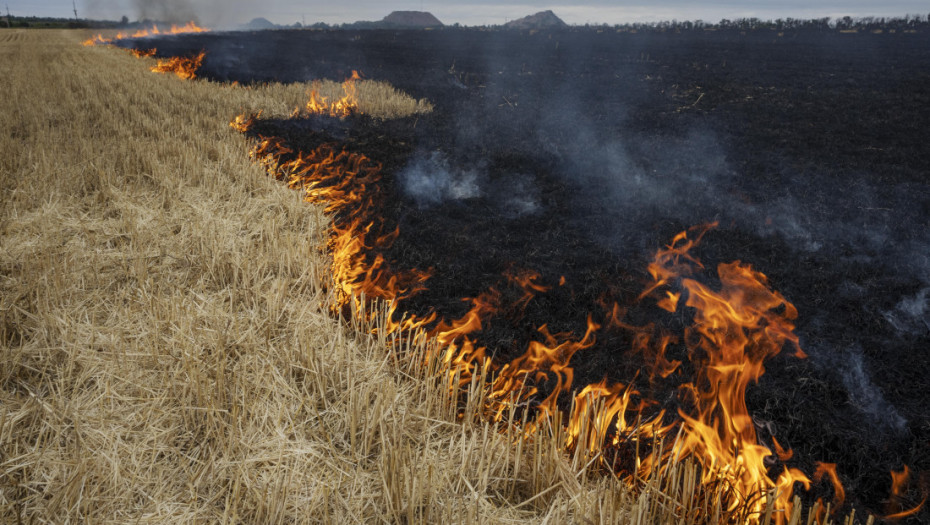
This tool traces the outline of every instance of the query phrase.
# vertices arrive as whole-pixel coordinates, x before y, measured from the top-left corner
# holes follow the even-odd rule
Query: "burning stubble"
[[[743,242],[759,242],[753,235],[786,241],[780,259],[768,262],[781,282],[791,282],[777,264],[808,255],[839,260],[840,279],[831,279],[833,289],[872,291],[894,279],[870,283],[862,269],[860,275],[843,275],[858,264],[871,270],[888,240],[895,238],[876,228],[856,226],[875,224],[868,219],[828,235],[829,225],[842,226],[849,216],[840,214],[841,219],[823,219],[851,201],[870,212],[887,210],[854,185],[835,204],[813,185],[794,193],[765,194],[766,184],[731,169],[726,155],[721,154],[730,139],[707,133],[703,126],[688,126],[673,133],[619,133],[606,128],[589,115],[564,113],[565,117],[552,120],[572,126],[539,126],[546,143],[523,140],[510,132],[524,130],[540,121],[519,112],[528,105],[526,97],[515,96],[507,90],[493,90],[504,102],[498,105],[505,113],[504,133],[488,129],[490,138],[482,138],[483,124],[476,118],[457,135],[473,137],[468,146],[493,158],[506,148],[522,149],[526,159],[542,151],[549,156],[549,172],[577,186],[586,187],[573,208],[577,230],[588,234],[592,226],[616,254],[644,252],[651,240],[649,229],[658,222],[682,223],[709,216],[728,220],[729,236]],[[480,177],[467,175],[475,168],[450,168],[446,159],[426,156],[410,164],[401,179],[409,194],[424,209],[466,200],[463,195],[486,193],[474,190]],[[868,414],[894,410],[877,389],[862,351],[842,350],[853,356],[841,379],[850,399]],[[590,335],[598,330],[589,323],[587,333],[566,342],[546,332],[553,348],[567,343],[572,352],[591,346]],[[901,289],[903,299],[892,302],[901,312],[921,311],[915,289]],[[480,295],[472,298],[478,320],[489,311],[490,298]],[[542,172],[524,167],[529,181],[539,180]],[[398,236],[389,232],[377,236],[377,241],[393,242]],[[816,327],[808,322],[798,331],[810,337]],[[570,382],[571,375],[555,374],[560,386]],[[907,420],[891,417],[889,427],[901,427]],[[826,333],[843,334],[835,322],[827,326]],[[671,312],[675,312],[672,296],[663,299]],[[468,158],[463,152],[451,151],[450,158]],[[789,296],[803,298],[805,292],[797,288]],[[837,243],[847,250],[836,258]],[[475,165],[456,161],[455,166]],[[554,402],[546,399],[550,412]],[[837,348],[852,348],[837,342]],[[383,277],[380,265],[375,273]],[[859,228],[861,235],[849,234]],[[494,142],[506,145],[495,149]]]
[[[925,223],[930,194],[925,184],[904,182],[880,187],[859,178],[839,187],[821,173],[782,174],[782,178],[792,182],[780,188],[757,188],[731,168],[726,155],[732,141],[707,128],[694,127],[678,136],[618,136],[586,119],[579,119],[568,103],[569,115],[562,114],[565,104],[535,125],[541,148],[547,148],[558,162],[558,174],[573,185],[575,206],[572,218],[590,237],[624,258],[648,248],[649,239],[642,234],[664,220],[687,224],[716,219],[732,228],[781,241],[793,258],[823,261],[819,266],[836,272],[826,280],[835,283],[826,293],[858,302],[850,317],[875,317],[885,320],[891,337],[906,339],[924,336],[930,327],[926,318],[930,272],[925,253],[930,253],[930,234],[925,230],[915,234],[914,225]],[[831,345],[829,334],[842,329],[841,320],[823,325],[809,320],[800,327],[801,337],[820,341],[812,352],[824,354],[813,361],[820,367],[825,362],[848,394],[851,405],[885,432],[896,435],[908,424],[873,381],[867,361],[857,344]],[[899,289],[901,294],[894,307],[878,311],[865,298]],[[803,298],[803,289],[792,294]]]
[[[11,129],[0,136],[0,184],[6,196],[0,208],[0,445],[1,522],[224,522],[235,516],[248,523],[299,522],[490,522],[590,519],[649,514],[662,522],[661,492],[636,499],[619,484],[589,481],[580,470],[566,469],[555,438],[540,438],[531,446],[516,446],[518,433],[504,434],[470,416],[463,423],[444,401],[447,389],[422,367],[407,367],[389,358],[385,338],[367,337],[330,317],[324,305],[334,296],[325,274],[326,221],[321,212],[260,173],[242,154],[243,142],[221,124],[241,107],[279,108],[281,117],[306,100],[306,86],[261,85],[248,90],[204,82],[184,83],[154,75],[125,53],[80,47],[73,32],[15,31],[0,35],[0,81],[9,96],[0,99]],[[385,116],[417,109],[416,102],[375,86],[362,88],[365,107],[381,107]],[[341,86],[325,84],[321,90],[338,97]],[[45,174],[62,183],[35,184]]]

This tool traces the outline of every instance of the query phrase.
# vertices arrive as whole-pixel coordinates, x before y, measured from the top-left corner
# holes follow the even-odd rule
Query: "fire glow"
[[[131,34],[120,32],[112,38],[107,38],[100,34],[83,42],[83,46],[112,45],[118,41],[131,38],[145,38],[150,36],[209,32],[209,29],[198,26],[195,22],[191,21],[182,26],[173,25],[167,30],[161,31],[156,24],[150,28],[138,30]],[[206,53],[202,50],[199,54],[188,57],[171,57],[163,59],[159,59],[156,65],[150,67],[151,72],[162,73],[172,73],[182,79],[189,80],[196,78],[196,72],[201,66]],[[155,56],[157,49],[153,48],[148,49],[130,48],[128,50],[135,58],[150,58]]]
[[[676,415],[644,410],[655,403],[642,397],[633,385],[603,382],[586,386],[573,395],[564,430],[566,450],[585,449],[602,466],[633,483],[659,474],[688,457],[702,464],[701,484],[716,487],[724,513],[741,521],[787,523],[795,516],[794,484],[811,487],[811,479],[800,470],[782,465],[781,472],[769,472],[775,452],[759,443],[745,399],[746,388],[764,373],[764,362],[788,347],[798,359],[806,357],[794,332],[795,306],[768,285],[766,276],[740,261],[718,265],[715,274],[705,269],[694,253],[702,237],[716,225],[706,225],[678,234],[667,247],[658,250],[647,271],[652,278],[639,298],[661,309],[693,320],[680,334],[651,326],[640,327],[625,323],[620,305],[612,304],[606,316],[609,324],[634,332],[635,350],[650,358],[655,373],[663,377],[681,372],[681,362],[665,358],[666,347],[683,342],[695,376],[679,388],[681,407]],[[381,199],[379,185],[381,166],[362,155],[341,150],[334,144],[325,144],[308,153],[293,151],[278,137],[260,137],[249,153],[269,174],[304,192],[307,201],[324,204],[334,222],[328,246],[333,255],[332,272],[339,291],[337,308],[350,306],[353,313],[372,312],[365,303],[373,298],[389,305],[387,324],[380,330],[418,341],[434,338],[441,349],[435,357],[445,365],[451,391],[487,380],[486,413],[501,424],[514,405],[535,407],[522,432],[528,437],[562,420],[559,396],[573,393],[572,356],[593,346],[602,327],[590,315],[582,336],[551,332],[543,324],[522,355],[506,363],[498,363],[471,337],[501,310],[501,294],[494,287],[468,300],[473,306],[464,316],[453,320],[442,319],[434,312],[421,317],[400,314],[400,302],[426,288],[431,270],[398,270],[381,255],[400,233],[395,229],[385,232],[374,207]],[[340,117],[355,113],[356,74],[344,84],[346,98],[329,103],[312,92],[305,113]],[[523,307],[536,295],[549,291],[532,270],[518,270],[504,276],[506,285],[523,290],[514,307]],[[834,465],[823,464],[814,477],[818,480],[826,474],[835,489],[834,510],[842,503],[843,489]],[[240,115],[230,125],[242,133],[250,130],[259,115]],[[636,446],[635,464],[631,469],[609,458]],[[792,452],[777,449],[779,459],[788,460]],[[717,289],[703,283],[717,279]]]
[[[205,56],[205,52],[201,51],[199,54],[191,57],[172,57],[165,59],[159,59],[156,65],[150,67],[150,71],[158,73],[172,73],[182,79],[189,80],[196,78],[196,72],[200,67]],[[143,55],[147,57],[153,55]]]
[[[327,115],[331,117],[344,118],[359,113],[357,93],[357,83],[361,78],[358,72],[353,70],[352,76],[343,83],[344,96],[329,103],[327,97],[320,96],[318,88],[314,87],[310,92],[308,101],[303,109],[299,107],[294,110],[292,117],[298,117],[302,114],[311,115]]]
[[[380,187],[381,166],[367,157],[327,142],[309,153],[293,151],[281,138],[259,136],[249,154],[272,176],[304,192],[306,201],[323,204],[333,223],[328,247],[332,254],[332,272],[338,291],[336,309],[347,308],[370,323],[376,314],[367,302],[378,299],[388,306],[386,322],[376,329],[395,336],[394,341],[437,341],[433,358],[442,362],[452,396],[471,385],[485,385],[485,414],[504,426],[516,407],[533,407],[520,432],[528,439],[544,429],[561,428],[566,451],[585,451],[598,465],[634,485],[664,474],[681,461],[689,458],[701,465],[700,483],[716,496],[712,503],[726,522],[796,524],[802,515],[795,487],[827,482],[833,487],[833,500],[826,504],[819,498],[808,516],[818,523],[827,523],[844,502],[845,493],[836,464],[818,462],[812,477],[785,464],[794,455],[772,438],[774,451],[761,443],[745,400],[746,389],[764,374],[764,363],[787,347],[797,359],[806,358],[795,332],[796,307],[768,284],[767,276],[740,261],[719,264],[713,272],[704,267],[695,253],[704,235],[717,224],[699,226],[675,235],[670,244],[658,250],[646,269],[651,278],[638,300],[691,321],[678,333],[654,325],[638,326],[625,321],[621,305],[602,305],[603,327],[590,314],[582,335],[551,333],[546,325],[538,326],[538,338],[530,342],[522,355],[506,363],[495,362],[472,336],[506,307],[522,309],[537,295],[550,291],[536,271],[518,268],[503,275],[501,284],[522,291],[513,304],[503,305],[500,292],[494,286],[475,297],[462,299],[473,305],[465,315],[448,321],[434,312],[419,317],[401,312],[402,301],[426,289],[432,269],[399,269],[381,255],[399,235],[399,229],[387,229],[378,218],[377,204],[385,198]],[[592,347],[604,326],[623,329],[632,334],[633,350],[645,356],[653,378],[682,374],[682,362],[665,356],[670,345],[684,344],[694,376],[678,388],[680,407],[676,415],[649,409],[656,403],[641,396],[634,385],[602,381],[574,391],[571,357]],[[299,107],[291,117],[309,114],[343,117],[357,113],[357,72],[344,83],[345,98],[328,103],[314,91],[302,112]],[[893,492],[886,519],[897,519],[917,513],[922,505],[903,511],[898,501],[909,476],[906,466],[903,472],[892,472]],[[229,125],[241,133],[249,132],[261,114],[237,116]],[[689,502],[679,502],[681,513],[696,512]],[[616,459],[630,454],[635,448],[633,465]],[[570,394],[570,408],[560,403],[560,396]]]
[[[727,521],[754,523],[797,523],[801,509],[794,491],[798,483],[807,490],[816,484],[832,487],[832,502],[816,501],[808,522],[826,523],[843,506],[846,492],[841,481],[842,465],[817,461],[812,473],[787,466],[794,454],[774,440],[759,436],[745,399],[747,388],[764,374],[766,362],[786,349],[797,359],[807,358],[795,333],[796,307],[770,285],[766,276],[740,260],[705,268],[697,254],[702,239],[716,224],[698,226],[678,234],[649,261],[639,302],[687,321],[676,331],[659,325],[636,325],[625,316],[626,306],[601,303],[574,332],[554,333],[541,324],[521,355],[506,362],[495,361],[475,336],[504,310],[523,309],[537,296],[552,289],[537,271],[517,267],[501,276],[499,284],[464,300],[471,308],[459,318],[447,319],[433,311],[419,317],[403,312],[403,301],[427,289],[433,269],[403,269],[383,255],[400,235],[399,229],[385,226],[378,216],[378,207],[386,198],[381,187],[382,166],[375,160],[330,141],[308,151],[296,151],[281,137],[259,136],[248,154],[272,176],[303,193],[307,201],[324,205],[333,222],[328,245],[337,292],[335,309],[351,312],[370,324],[377,315],[371,301],[382,301],[387,310],[386,322],[374,330],[394,336],[393,341],[437,341],[434,359],[443,363],[452,395],[477,384],[485,387],[485,414],[503,426],[516,407],[529,407],[520,432],[527,438],[558,426],[566,451],[584,451],[593,463],[636,486],[674,469],[682,460],[691,459],[701,466],[698,477]],[[594,346],[608,328],[631,333],[631,350],[646,359],[648,373],[625,384],[606,380],[576,387],[571,358]],[[360,114],[357,71],[343,83],[344,97],[330,101],[313,88],[306,104],[293,110],[292,119],[315,115],[338,119]],[[917,514],[925,504],[905,503],[911,474],[907,467],[891,473],[891,492],[883,518],[892,521]],[[677,389],[678,410],[658,410],[658,403],[640,393],[636,383],[691,374]],[[192,57],[161,60],[151,70],[193,79],[204,58],[204,52]],[[229,125],[243,134],[251,131],[261,115],[238,115]],[[499,289],[520,290],[518,299],[505,302]],[[684,515],[696,510],[683,502],[672,502]],[[153,50],[131,50],[136,57],[153,57]],[[685,350],[669,357],[671,347]]]
[[[157,25],[151,25],[153,27],[140,29],[132,33],[119,32],[112,38],[106,38],[101,33],[82,42],[84,46],[105,45],[109,45],[121,40],[132,38],[143,38],[158,35],[176,34],[197,33],[207,32],[210,30],[199,26],[195,22],[191,21],[186,24],[179,26],[172,24],[170,28],[166,30],[160,30]]]

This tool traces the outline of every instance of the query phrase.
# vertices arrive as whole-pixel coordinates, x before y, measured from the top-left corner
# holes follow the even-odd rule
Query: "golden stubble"
[[[385,338],[367,335],[372,327],[332,317],[326,216],[248,161],[246,139],[227,125],[237,113],[262,109],[267,116],[286,116],[304,103],[311,87],[328,97],[342,96],[340,82],[242,87],[152,74],[147,62],[115,49],[79,45],[88,35],[81,31],[0,30],[0,267],[0,521],[7,523],[527,523],[694,523],[711,521],[715,514],[695,497],[695,466],[679,465],[633,492],[614,478],[588,473],[593,458],[565,456],[558,430],[537,433],[530,441],[519,439],[518,424],[503,432],[482,418],[482,384],[475,384],[464,409],[449,397],[445,375],[436,362],[422,365],[425,343],[408,348],[402,359]],[[384,83],[361,82],[358,101],[364,113],[384,118],[429,111],[429,102],[410,99]]]

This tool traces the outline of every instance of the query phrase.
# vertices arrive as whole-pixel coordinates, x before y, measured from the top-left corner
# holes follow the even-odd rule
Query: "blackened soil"
[[[543,323],[553,332],[583,333],[588,314],[603,322],[606,304],[618,303],[630,309],[626,321],[641,325],[651,321],[672,327],[688,322],[634,301],[646,280],[645,267],[655,250],[688,226],[716,220],[721,223],[696,252],[709,268],[738,258],[758,269],[799,309],[798,332],[808,360],[782,354],[768,362],[762,379],[747,395],[763,443],[776,439],[796,452],[789,464],[812,474],[816,460],[836,463],[851,505],[878,514],[887,512],[891,470],[907,465],[918,474],[903,503],[917,504],[930,487],[930,104],[930,33],[843,34],[836,32],[703,32],[635,34],[588,30],[534,33],[447,30],[439,31],[286,31],[192,35],[158,40],[159,56],[208,52],[200,74],[214,80],[248,82],[343,79],[356,70],[435,104],[432,115],[382,122],[360,117],[340,123],[297,121],[263,122],[257,132],[282,136],[303,148],[334,139],[383,163],[387,201],[380,213],[385,223],[399,225],[402,234],[387,255],[397,268],[433,268],[429,289],[404,304],[409,312],[436,310],[449,320],[464,314],[472,298],[493,287],[515,302],[522,292],[502,275],[532,269],[548,289],[522,308],[506,308],[478,337],[501,362],[521,354]],[[646,382],[647,365],[629,351],[629,333],[604,329],[595,346],[574,356],[575,387],[604,378],[637,385],[667,409],[678,404],[674,386],[687,379],[688,366],[666,381]],[[815,484],[809,497],[833,497],[828,482]],[[911,521],[930,520],[926,510]]]

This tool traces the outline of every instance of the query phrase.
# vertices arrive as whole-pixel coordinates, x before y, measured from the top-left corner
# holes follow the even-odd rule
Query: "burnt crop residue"
[[[289,150],[311,153],[327,143],[378,166],[378,197],[365,212],[390,239],[370,251],[397,272],[422,272],[422,286],[400,298],[403,311],[420,319],[461,320],[484,299],[494,304],[470,339],[502,367],[526,354],[529,342],[575,342],[570,359],[573,392],[602,382],[635,385],[649,415],[691,413],[715,379],[700,370],[715,356],[688,338],[712,338],[699,330],[702,287],[733,302],[742,289],[770,298],[773,316],[759,321],[762,327],[783,326],[772,341],[790,346],[792,332],[807,358],[794,351],[768,352],[762,373],[745,388],[753,439],[770,450],[793,449],[769,466],[797,468],[812,478],[812,489],[801,496],[836,501],[845,486],[845,503],[880,514],[889,512],[888,497],[897,482],[896,509],[919,503],[930,471],[930,321],[930,157],[923,139],[930,128],[930,34],[768,34],[622,34],[575,30],[536,34],[447,30],[430,32],[292,32],[201,34],[158,43],[159,53],[176,56],[207,50],[198,76],[243,82],[344,79],[355,69],[434,103],[432,114],[382,122],[362,116],[259,120],[247,130],[252,137],[278,137]],[[700,265],[668,278],[668,303],[642,297],[660,279],[646,270],[659,252],[682,248],[672,240],[677,233],[715,222],[689,252]],[[538,407],[563,410],[572,402],[572,391],[560,392],[556,374],[532,382]],[[672,335],[661,358],[636,347],[646,326]],[[911,477],[906,487],[888,472],[902,472],[906,464]],[[351,213],[335,211],[335,221],[352,221]]]

